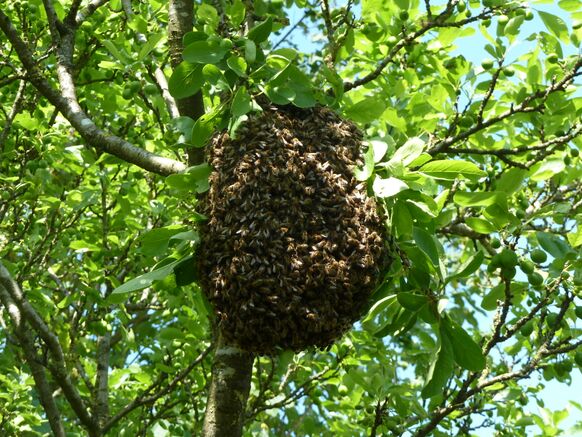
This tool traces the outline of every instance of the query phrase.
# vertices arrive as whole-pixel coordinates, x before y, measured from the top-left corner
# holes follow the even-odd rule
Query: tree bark
[[[174,69],[183,61],[182,55],[184,46],[182,42],[184,35],[193,30],[194,10],[194,4],[193,0],[170,0],[169,5],[168,40],[171,64]],[[202,92],[200,90],[192,96],[181,99],[175,99],[180,115],[189,117],[196,120],[204,114],[205,110],[203,100]],[[188,165],[195,165],[204,162],[204,154],[202,149],[198,148],[191,148],[187,150],[188,158]]]
[[[203,437],[238,437],[242,435],[245,409],[249,392],[254,358],[252,354],[227,343],[224,339],[222,332],[219,332],[214,358],[211,381],[203,427]]]

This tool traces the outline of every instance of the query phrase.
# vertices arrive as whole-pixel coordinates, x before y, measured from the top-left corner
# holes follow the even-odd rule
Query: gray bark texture
[[[203,437],[241,437],[244,420],[244,415],[250,387],[254,355],[227,343],[220,332],[216,347],[212,372],[212,376],[204,421],[203,432]]]

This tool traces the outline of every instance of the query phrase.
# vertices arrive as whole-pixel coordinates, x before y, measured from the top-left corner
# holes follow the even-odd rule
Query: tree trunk
[[[244,414],[249,392],[254,358],[252,354],[229,344],[225,341],[221,331],[219,333],[214,358],[211,381],[203,427],[203,437],[237,437],[242,435],[242,429],[244,421]]]

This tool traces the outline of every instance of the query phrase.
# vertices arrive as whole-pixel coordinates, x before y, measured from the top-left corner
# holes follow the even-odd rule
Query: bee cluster
[[[356,127],[325,108],[266,107],[263,112],[253,115],[238,129],[233,139],[225,131],[214,137],[208,151],[208,162],[214,168],[210,178],[210,189],[200,200],[203,213],[209,218],[200,231],[202,236],[198,265],[203,290],[214,307],[226,337],[245,350],[268,355],[280,348],[298,351],[310,346],[325,347],[342,335],[361,315],[371,291],[375,287],[387,253],[382,237],[384,228],[373,199],[367,196],[365,184],[359,183],[353,178],[353,167],[359,163],[362,135]]]

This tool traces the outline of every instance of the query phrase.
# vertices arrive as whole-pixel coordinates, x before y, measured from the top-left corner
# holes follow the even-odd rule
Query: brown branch
[[[66,66],[59,64],[57,71],[61,88],[62,94],[53,88],[34,59],[25,42],[23,41],[7,16],[0,9],[0,28],[6,36],[16,51],[20,60],[27,71],[30,82],[62,113],[88,144],[102,151],[109,153],[149,171],[163,175],[167,175],[183,171],[186,167],[183,163],[157,155],[137,147],[121,138],[106,132],[99,128],[95,124],[82,109],[77,100],[72,76],[67,70]]]
[[[426,12],[427,13],[427,17],[430,21],[431,20],[433,15],[432,16],[432,11],[430,3],[430,0],[424,0]]]
[[[392,61],[394,57],[401,49],[414,43],[417,39],[431,30],[436,28],[451,27],[461,27],[479,20],[491,18],[492,14],[492,10],[488,10],[478,15],[454,22],[450,23],[445,22],[453,13],[455,2],[449,2],[444,10],[437,16],[430,19],[422,24],[421,28],[409,35],[403,35],[401,39],[396,43],[385,57],[379,61],[375,69],[363,77],[352,82],[344,82],[344,91],[349,91],[357,87],[361,86],[378,78],[383,71]]]
[[[241,437],[245,410],[250,388],[254,355],[228,343],[224,338],[222,332],[219,331],[213,363],[211,384],[209,389],[202,434],[205,437],[217,437],[224,436]]]
[[[480,392],[484,389],[497,383],[520,380],[528,377],[541,366],[541,360],[546,357],[571,351],[582,345],[582,339],[565,346],[561,343],[555,347],[550,346],[561,321],[573,299],[573,296],[567,296],[562,303],[560,311],[556,320],[556,325],[547,332],[546,337],[534,356],[518,370],[504,373],[488,379],[484,379],[486,370],[469,374],[457,395],[445,406],[441,406],[434,411],[429,422],[417,430],[413,435],[417,437],[426,436],[430,434],[446,416],[462,408],[466,401]],[[495,323],[493,335],[484,348],[484,352],[488,353],[494,345],[509,338],[500,334],[501,328],[504,323],[507,313],[509,295],[506,281],[506,296],[500,312]],[[546,302],[550,294],[554,292],[560,284],[559,279],[554,286],[550,288],[546,297]],[[468,388],[478,376],[482,379],[472,388]],[[538,310],[533,309],[533,313]]]
[[[175,69],[182,61],[182,55],[184,47],[182,42],[184,35],[192,30],[193,16],[193,0],[169,0],[168,23],[168,41],[171,65]],[[189,117],[196,120],[205,113],[202,91],[199,91],[192,96],[177,100],[176,102],[180,115]],[[191,148],[187,150],[189,165],[201,164],[204,160],[204,151],[200,148]]]
[[[491,246],[489,242],[489,236],[485,234],[481,234],[473,230],[464,223],[453,223],[437,231],[439,233],[447,235],[456,235],[469,238],[475,241],[479,241],[490,255],[495,255],[496,251]]]
[[[483,155],[490,155],[502,158],[508,155],[517,155],[535,151],[549,151],[549,153],[553,153],[560,145],[565,144],[582,134],[582,124],[575,124],[567,134],[543,142],[534,146],[524,146],[507,149],[492,150],[468,148],[448,148],[446,153]],[[523,164],[522,165],[528,168],[546,156],[542,156]]]
[[[295,31],[308,16],[308,14],[304,13],[302,17],[290,28],[272,47],[272,51],[278,48],[282,43],[286,41],[289,36]]]
[[[9,113],[8,113],[4,122],[4,126],[0,134],[0,151],[4,150],[4,145],[9,133],[12,126],[13,121],[16,116],[22,109],[24,98],[24,93],[26,86],[26,81],[21,81],[18,88],[12,107]]]
[[[65,18],[63,22],[69,26],[77,26],[76,18],[78,14],[79,10],[81,6],[82,0],[73,0],[73,1]]]
[[[383,421],[383,417],[382,417],[385,413],[386,406],[388,402],[388,398],[385,398],[383,402],[379,400],[378,401],[375,408],[375,414],[374,421],[370,433],[370,437],[376,437],[378,428],[382,425]]]
[[[505,324],[511,303],[512,296],[511,291],[511,279],[504,279],[504,299],[502,304],[494,318],[494,327],[492,335],[483,348],[483,355],[486,357],[494,346],[501,341],[501,330]]]
[[[180,116],[180,113],[177,104],[175,100],[171,95],[169,91],[168,83],[165,75],[163,71],[160,67],[156,67],[154,71],[154,77],[162,93],[162,96],[166,104],[166,106],[171,118],[176,118]]]
[[[44,369],[38,360],[34,345],[32,334],[27,328],[19,308],[10,295],[9,289],[18,287],[0,260],[0,300],[7,311],[15,328],[15,333],[23,350],[32,374],[39,397],[39,399],[45,411],[51,429],[54,435],[58,437],[62,437],[66,436],[60,416],[60,412],[54,398]]]
[[[499,68],[493,73],[491,81],[487,91],[481,104],[478,111],[477,124],[481,123],[483,119],[483,115],[486,107],[492,96],[494,91],[502,69],[502,65],[503,59],[499,61]]]
[[[582,62],[582,56],[573,67],[561,80],[554,82],[545,89],[536,91],[525,98],[520,104],[516,106],[512,104],[510,108],[502,113],[496,116],[477,124],[453,137],[448,137],[439,141],[435,141],[433,146],[427,152],[433,156],[439,153],[449,152],[452,145],[468,138],[472,135],[484,129],[519,113],[537,112],[544,108],[546,100],[551,93],[565,90],[575,77],[581,74]],[[539,102],[534,102],[538,99],[542,100]]]
[[[180,382],[184,380],[195,367],[199,365],[210,352],[215,345],[211,344],[186,368],[179,372],[165,387],[154,393],[151,393],[158,388],[161,387],[163,380],[159,379],[153,383],[140,395],[127,405],[107,422],[102,428],[102,432],[105,434],[120,420],[128,414],[137,408],[144,405],[152,404],[163,396],[171,392]]]
[[[276,408],[281,408],[291,403],[308,394],[311,389],[314,382],[320,382],[336,377],[339,371],[337,367],[344,359],[345,355],[338,356],[335,364],[336,368],[330,374],[326,374],[333,368],[330,366],[326,366],[320,371],[310,377],[294,389],[281,400],[273,403],[264,403],[264,405],[255,407],[254,409],[246,414],[247,420],[251,419],[261,412]],[[284,388],[288,385],[288,379],[291,375],[292,371],[288,371],[279,387],[278,392],[282,392]]]
[[[89,431],[92,436],[92,431],[96,429],[96,425],[89,413],[82,398],[73,384],[69,375],[63,351],[57,336],[50,329],[24,296],[17,283],[12,279],[4,266],[0,262],[0,284],[5,288],[17,307],[20,313],[44,341],[50,352],[54,362],[48,366],[55,380],[62,389],[65,396],[79,419]]]
[[[94,410],[94,414],[97,422],[102,429],[108,419],[109,411],[109,373],[110,347],[111,334],[108,332],[99,338],[97,349],[97,363],[95,389]]]
[[[321,0],[321,8],[325,26],[327,38],[328,40],[329,54],[325,57],[325,61],[329,69],[333,69],[335,61],[335,54],[337,50],[336,42],[334,32],[334,27],[332,22],[330,10],[328,0]]]
[[[92,0],[86,7],[78,11],[75,16],[75,23],[77,27],[90,16],[101,6],[107,3],[110,0]]]

